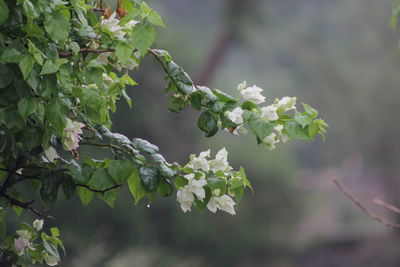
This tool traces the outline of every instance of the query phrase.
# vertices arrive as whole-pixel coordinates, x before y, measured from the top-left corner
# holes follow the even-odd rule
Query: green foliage
[[[57,202],[61,189],[68,200],[77,194],[83,205],[88,205],[96,197],[113,208],[121,187],[128,186],[136,204],[145,197],[151,202],[158,195],[165,197],[173,195],[175,189],[182,209],[187,212],[193,204],[199,209],[220,210],[235,214],[234,206],[243,196],[245,188],[251,187],[242,168],[234,172],[227,162],[227,150],[221,149],[213,160],[206,159],[210,152],[202,152],[198,158],[192,155],[190,161],[183,168],[177,163],[169,164],[159,152],[158,147],[140,138],[131,139],[121,134],[111,132],[110,112],[116,112],[116,102],[123,97],[130,106],[132,102],[126,92],[126,86],[137,85],[132,76],[145,56],[152,56],[164,71],[168,82],[164,93],[170,94],[167,105],[169,110],[178,113],[190,105],[199,112],[198,127],[209,137],[214,136],[221,128],[235,134],[244,133],[247,125],[258,141],[271,149],[277,141],[292,138],[311,140],[318,134],[324,135],[327,126],[322,119],[317,119],[318,112],[306,104],[302,113],[295,111],[294,117],[286,112],[295,109],[295,98],[283,98],[266,107],[258,106],[264,101],[257,88],[241,86],[238,97],[230,96],[220,90],[195,85],[189,75],[173,61],[167,51],[150,48],[155,38],[154,26],[165,26],[162,18],[143,1],[124,0],[122,6],[126,12],[125,16],[117,17],[116,12],[108,17],[94,14],[95,1],[89,0],[54,1],[34,1],[28,0],[8,1],[0,0],[0,163],[2,172],[0,176],[0,247],[2,255],[11,255],[12,263],[21,266],[45,262],[50,266],[60,262],[59,248],[64,249],[57,229],[52,227],[50,236],[26,224],[21,225],[23,232],[7,236],[6,223],[7,215],[12,208],[18,214],[24,211],[31,212],[40,218],[51,219],[50,215],[42,212],[36,208],[26,195],[22,194],[17,184],[30,184],[33,192],[38,193],[45,207],[49,208]],[[80,147],[85,145],[107,150],[109,158],[97,159],[81,154]],[[39,244],[32,242],[41,239]]]

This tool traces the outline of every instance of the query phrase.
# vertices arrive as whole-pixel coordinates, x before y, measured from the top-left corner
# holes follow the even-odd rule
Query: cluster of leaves
[[[6,238],[0,254],[0,262],[1,266],[9,266],[8,264],[14,263],[20,266],[29,266],[33,264],[46,262],[47,265],[52,266],[57,265],[60,261],[60,256],[58,250],[58,246],[62,249],[65,255],[65,249],[61,240],[59,239],[60,233],[59,229],[55,227],[50,228],[50,236],[43,231],[41,231],[43,226],[43,220],[35,220],[33,223],[33,227],[30,225],[25,223],[21,223],[19,230],[16,231],[14,235],[11,235]]]
[[[238,98],[231,97],[219,90],[195,85],[185,71],[173,62],[167,51],[150,49],[155,37],[154,26],[164,26],[161,17],[144,2],[139,0],[118,0],[118,13],[109,12],[112,7],[102,8],[102,1],[88,0],[51,1],[37,0],[0,0],[0,200],[0,249],[4,252],[15,250],[15,245],[7,241],[5,229],[7,214],[11,208],[18,214],[24,211],[32,212],[39,217],[49,219],[53,218],[33,207],[33,202],[20,192],[21,185],[29,184],[34,192],[38,192],[44,204],[49,207],[55,203],[61,188],[67,198],[78,195],[85,206],[96,196],[112,207],[122,186],[128,185],[136,203],[146,196],[151,202],[158,194],[164,197],[172,195],[176,187],[178,200],[192,200],[199,209],[206,207],[215,213],[218,208],[234,214],[232,196],[238,203],[246,187],[250,186],[243,169],[233,172],[226,163],[226,155],[222,157],[225,169],[217,170],[207,165],[209,169],[193,167],[194,157],[183,167],[176,163],[169,164],[159,152],[158,147],[145,140],[111,132],[110,112],[116,112],[116,101],[123,97],[130,106],[132,102],[126,92],[126,87],[136,85],[131,71],[138,67],[143,57],[151,55],[158,61],[169,79],[165,92],[172,94],[168,101],[168,108],[177,113],[189,105],[202,112],[197,125],[208,137],[213,136],[220,128],[235,133],[245,121],[260,143],[265,143],[275,131],[293,138],[310,140],[317,134],[325,134],[326,123],[316,118],[318,113],[307,104],[303,113],[296,112],[294,117],[284,114],[287,110],[279,110],[282,101],[278,100],[276,113],[279,119],[270,120],[263,117],[263,109],[250,100],[240,103]],[[52,237],[41,234],[43,247],[49,255],[59,258],[56,248],[59,243],[56,230],[52,230]],[[91,146],[109,151],[109,157],[99,159],[79,154],[81,145]],[[39,262],[47,257],[40,249],[27,249],[14,261],[22,265],[24,256]],[[202,184],[202,192],[190,189],[191,184]],[[38,235],[31,233],[30,242]],[[183,191],[189,194],[182,198]]]

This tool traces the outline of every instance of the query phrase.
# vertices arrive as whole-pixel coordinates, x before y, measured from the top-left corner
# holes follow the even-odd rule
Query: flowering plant
[[[51,266],[60,263],[58,248],[63,248],[57,228],[51,228],[51,236],[41,233],[41,244],[34,243],[43,225],[43,221],[35,221],[33,227],[23,224],[17,235],[7,235],[6,226],[8,212],[13,210],[17,213],[30,212],[41,219],[54,219],[51,215],[43,212],[18,190],[17,185],[23,183],[33,183],[45,207],[51,207],[58,199],[60,187],[68,199],[77,194],[85,206],[96,197],[113,207],[121,187],[128,186],[136,204],[144,197],[151,201],[158,195],[165,197],[173,195],[175,189],[177,199],[184,212],[190,211],[193,206],[213,212],[220,210],[235,214],[235,207],[242,197],[246,188],[251,186],[242,167],[236,172],[227,162],[227,151],[223,148],[210,160],[210,150],[190,156],[190,161],[184,166],[168,163],[160,153],[158,147],[141,138],[130,138],[111,131],[110,112],[116,112],[116,103],[121,97],[131,106],[131,100],[126,91],[127,87],[137,85],[133,78],[138,67],[144,57],[151,56],[159,63],[168,81],[165,91],[169,96],[167,106],[170,111],[179,112],[189,106],[201,112],[197,125],[209,138],[222,129],[234,134],[245,134],[247,129],[255,135],[257,142],[272,150],[279,141],[285,142],[290,139],[312,140],[318,133],[324,136],[327,125],[321,119],[317,119],[318,111],[303,103],[304,112],[296,111],[296,98],[284,97],[267,106],[259,106],[268,100],[262,94],[263,90],[257,86],[247,87],[244,82],[238,86],[238,98],[233,97],[217,89],[195,85],[188,74],[174,62],[167,51],[151,48],[155,37],[154,27],[165,25],[160,16],[142,0],[117,0],[117,10],[113,12],[111,6],[104,7],[101,0],[44,1],[38,0],[0,0],[0,227],[0,263],[24,266],[38,262],[45,262]],[[112,156],[98,159],[91,157],[81,151],[82,145],[110,151]]]

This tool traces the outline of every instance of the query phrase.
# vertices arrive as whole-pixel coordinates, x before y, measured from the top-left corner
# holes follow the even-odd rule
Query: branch
[[[110,52],[115,52],[115,49],[98,49],[82,48],[84,49],[80,49],[78,53],[94,53],[98,54]],[[73,56],[75,54],[71,51],[63,52],[61,51],[58,53],[60,58],[64,58]]]
[[[2,194],[3,197],[7,199],[10,203],[11,204],[15,206],[18,206],[36,215],[41,218],[48,219],[54,219],[54,217],[48,214],[42,212],[30,206],[34,203],[34,201],[26,202],[22,202],[18,200],[13,198],[6,194]]]
[[[87,142],[82,142],[79,144],[84,145],[88,145],[102,147],[108,147],[123,151],[124,152],[128,153],[130,151],[128,151],[122,147],[109,143],[103,144]]]
[[[385,202],[382,200],[376,198],[372,201],[376,204],[386,208],[396,213],[400,214],[400,208],[399,208],[395,206]]]
[[[90,191],[97,193],[101,193],[102,194],[107,193],[105,192],[118,188],[123,186],[119,184],[118,184],[109,188],[102,190],[98,190],[94,189],[87,185],[81,184],[76,184],[76,186],[83,187],[89,190]]]
[[[336,178],[333,178],[333,181],[340,190],[354,203],[362,210],[368,215],[377,221],[381,223],[390,228],[400,228],[400,224],[397,224],[389,221],[377,215],[365,207],[356,197],[352,195],[350,191],[349,191],[345,188],[343,186]]]

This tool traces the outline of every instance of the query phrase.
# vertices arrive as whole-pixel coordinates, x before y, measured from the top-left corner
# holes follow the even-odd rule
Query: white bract
[[[14,240],[14,246],[17,254],[21,256],[23,254],[24,254],[26,249],[29,245],[29,239],[22,237],[20,237]]]
[[[233,123],[238,124],[242,124],[243,122],[243,118],[242,116],[243,112],[242,108],[238,107],[237,107],[231,111],[227,111],[226,114],[226,115]]]
[[[194,170],[201,170],[207,172],[209,171],[209,164],[207,158],[208,157],[210,156],[210,150],[206,150],[208,151],[201,152],[199,156],[200,157],[195,157],[195,155],[190,155],[191,161],[186,165],[190,168]]]
[[[283,143],[287,142],[290,138],[289,137],[286,133],[283,133],[284,126],[280,124],[276,126],[275,126],[274,130],[276,133],[280,138]]]
[[[105,19],[101,21],[102,28],[106,29],[114,33],[114,34],[117,39],[124,40],[125,32],[123,31],[123,27],[119,26],[119,20],[115,18],[116,16],[116,12],[115,12],[107,19]]]
[[[238,85],[237,88],[237,89],[239,92],[246,88],[246,81],[244,81]]]
[[[33,227],[34,227],[36,231],[40,231],[43,227],[44,221],[43,219],[38,220],[40,219],[36,219],[33,223]]]
[[[43,251],[42,254],[43,258],[46,262],[46,264],[50,266],[54,266],[58,265],[59,261],[60,260],[56,257],[52,255],[50,255],[45,251]]]
[[[220,171],[228,171],[232,169],[227,160],[227,157],[228,153],[225,147],[223,148],[217,152],[216,157],[215,159],[210,161],[209,164],[211,170],[215,172]]]
[[[276,99],[274,105],[275,105],[283,112],[285,112],[291,110],[296,109],[296,97],[289,97],[287,96],[282,98],[279,100],[280,99]]]
[[[254,85],[251,87],[247,87],[247,88],[240,91],[240,93],[244,100],[253,102],[255,104],[260,104],[264,102],[265,102],[265,97],[260,93],[264,90]]]
[[[268,122],[270,121],[274,121],[279,119],[278,115],[276,111],[277,111],[278,107],[277,105],[268,105],[270,106],[262,107],[261,110],[261,117],[264,121]]]
[[[132,29],[137,23],[139,23],[139,22],[135,20],[131,20],[123,26],[125,27],[124,28],[129,30],[133,30]]]
[[[181,208],[184,212],[189,211],[191,210],[191,206],[195,200],[194,196],[196,196],[199,200],[203,200],[205,197],[205,191],[203,187],[207,184],[206,179],[205,181],[204,176],[199,179],[197,179],[196,180],[194,172],[190,174],[183,176],[188,180],[188,184],[183,187],[177,191],[177,199],[181,206]]]
[[[275,144],[279,142],[279,136],[273,132],[271,134],[264,138],[263,143],[268,150],[271,151],[275,149]]]
[[[242,134],[246,134],[248,133],[247,129],[242,126],[239,126],[235,128],[233,132],[233,134],[238,135]]]
[[[44,159],[43,157],[44,162],[53,162],[56,160],[54,159],[60,158],[60,157],[57,152],[54,148],[54,147],[51,146],[49,147],[44,151],[45,157]]]
[[[207,205],[207,208],[214,213],[219,209],[229,213],[233,215],[235,215],[234,205],[236,204],[232,198],[230,196],[226,195],[221,195],[223,196],[212,196],[209,201]]]
[[[79,147],[79,143],[82,138],[80,135],[83,133],[82,129],[85,125],[82,123],[74,121],[67,119],[67,125],[64,129],[64,133],[62,143],[65,150],[69,151],[75,150]]]

